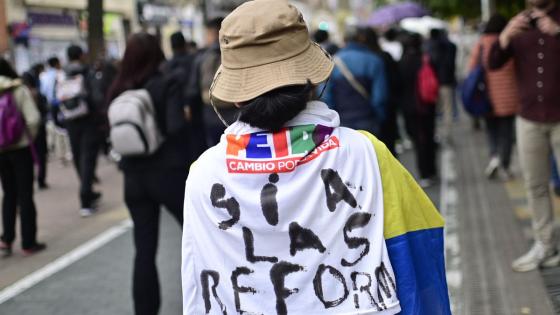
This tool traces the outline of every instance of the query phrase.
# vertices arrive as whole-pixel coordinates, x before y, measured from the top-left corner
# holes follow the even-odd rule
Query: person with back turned
[[[341,127],[339,115],[314,95],[317,86],[328,79],[334,67],[331,57],[318,44],[311,42],[303,15],[285,0],[257,0],[244,3],[225,18],[220,35],[222,64],[216,74],[210,92],[210,99],[232,104],[240,109],[239,119],[229,126],[218,144],[205,152],[191,167],[185,190],[182,262],[183,314],[325,314],[350,315],[363,314],[450,315],[443,254],[443,220],[433,205],[411,176],[376,137],[367,132]]]

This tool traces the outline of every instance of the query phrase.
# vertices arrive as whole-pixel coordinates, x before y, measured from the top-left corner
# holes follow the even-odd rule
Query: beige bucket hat
[[[244,3],[224,19],[219,37],[222,63],[215,76],[210,92],[211,96],[228,103],[249,101],[267,92],[280,87],[292,85],[306,84],[308,80],[313,84],[318,84],[325,81],[330,75],[334,66],[332,59],[318,44],[311,42],[305,22],[302,15],[296,7],[284,0],[255,0]]]

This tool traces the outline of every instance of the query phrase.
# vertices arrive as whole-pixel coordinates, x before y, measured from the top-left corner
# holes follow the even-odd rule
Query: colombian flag
[[[373,143],[378,159],[383,186],[384,206],[384,234],[388,251],[397,282],[397,292],[403,315],[451,315],[445,271],[443,231],[444,220],[426,195],[409,173],[392,155],[387,149],[384,144],[367,132],[362,132]]]

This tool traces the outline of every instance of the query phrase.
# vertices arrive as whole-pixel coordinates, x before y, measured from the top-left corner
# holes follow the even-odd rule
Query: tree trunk
[[[481,6],[482,20],[484,21],[488,21],[492,15],[496,12],[496,4],[494,0],[481,0]]]
[[[105,46],[103,30],[103,0],[88,0],[88,45],[89,57],[91,62],[95,61],[98,57],[102,57],[105,52]]]
[[[9,41],[8,26],[7,22],[6,5],[5,1],[0,1],[0,54],[3,54],[8,51],[9,47]]]

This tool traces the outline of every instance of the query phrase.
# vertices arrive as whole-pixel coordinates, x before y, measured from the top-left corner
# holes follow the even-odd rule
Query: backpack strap
[[[354,89],[357,92],[367,100],[369,100],[370,96],[369,94],[362,84],[359,83],[347,66],[342,59],[337,56],[335,57],[334,58],[334,62],[341,72],[341,73]]]

